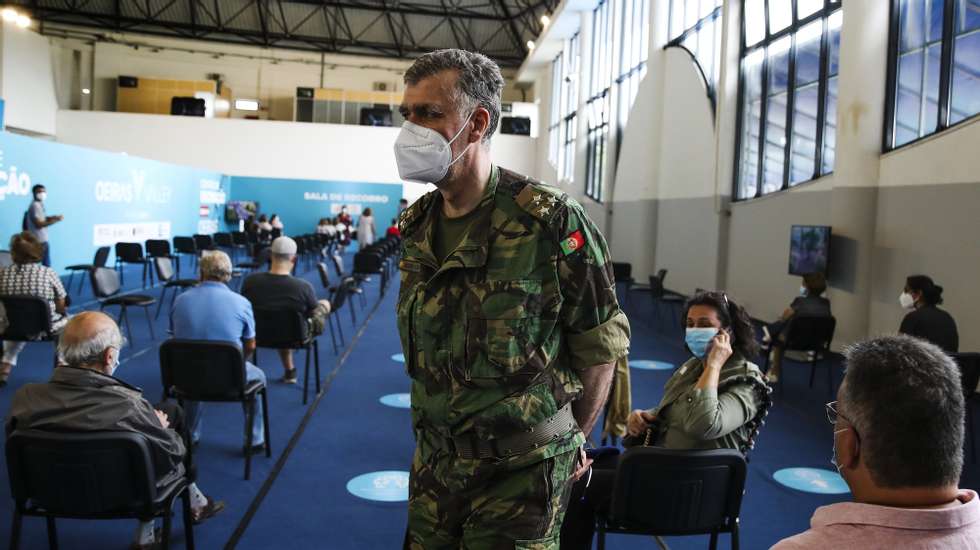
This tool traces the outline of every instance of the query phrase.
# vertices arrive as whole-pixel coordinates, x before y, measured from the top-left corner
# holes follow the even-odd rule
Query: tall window
[[[736,199],[747,199],[778,191],[832,172],[835,160],[838,65],[842,15],[840,0],[743,0],[743,35],[740,91]]]
[[[586,105],[588,129],[587,134],[587,152],[586,195],[600,203],[603,199],[603,186],[607,160],[612,76],[615,57],[613,0],[603,0],[593,11],[592,22],[592,42],[589,98]]]
[[[899,147],[967,119],[980,112],[980,0],[893,0],[888,102],[890,123],[886,128],[885,148]]]
[[[630,109],[638,91],[639,84],[646,71],[649,43],[649,0],[602,0],[592,13],[592,45],[589,90],[589,98],[586,104],[587,128],[587,150],[586,195],[600,203],[604,198],[604,181],[609,160],[608,141],[609,143],[612,98],[615,91],[618,110],[617,125],[620,130],[625,125]]]
[[[557,165],[560,180],[571,182],[574,178],[575,141],[577,130],[577,112],[578,104],[581,60],[579,35],[577,32],[573,37],[565,42],[563,54],[564,61],[561,90],[560,123],[559,139],[560,147]]]
[[[683,47],[693,55],[698,64],[707,85],[709,97],[714,98],[716,86],[719,78],[722,28],[721,20],[723,0],[670,0],[669,35],[668,47]]]
[[[561,125],[561,119],[560,115],[562,103],[562,92],[563,90],[562,81],[564,74],[563,66],[564,62],[564,52],[560,52],[555,58],[552,63],[552,84],[549,126],[549,163],[557,169],[559,164],[559,154],[561,147],[561,142],[559,134],[559,130]]]

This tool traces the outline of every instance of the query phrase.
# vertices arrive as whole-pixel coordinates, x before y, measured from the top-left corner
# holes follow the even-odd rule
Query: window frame
[[[564,62],[562,74],[562,94],[560,98],[563,104],[559,106],[559,147],[557,172],[560,181],[574,182],[575,160],[575,145],[577,134],[577,120],[581,65],[581,47],[580,32],[576,31],[574,35],[568,39],[563,46]],[[569,81],[569,77],[574,76],[573,80]]]
[[[687,27],[678,35],[668,41],[662,49],[666,50],[670,48],[678,48],[688,53],[697,68],[706,87],[706,93],[710,103],[712,116],[714,121],[717,105],[717,83],[713,79],[715,75],[714,69],[710,77],[701,64],[697,56],[697,52],[692,51],[683,43],[692,35],[697,35],[705,25],[712,23],[720,27],[723,23],[723,16],[724,2],[717,6],[708,14],[699,18],[693,26]],[[670,36],[670,24],[673,20],[673,11],[677,2],[684,2],[685,8],[690,0],[669,0],[668,19],[668,36]],[[715,42],[713,52],[715,67],[720,69],[721,61],[721,44]],[[716,37],[721,33],[716,33]]]
[[[821,8],[801,19],[798,18],[797,1],[791,0],[791,21],[789,25],[775,33],[771,32],[769,3],[774,0],[763,0],[764,32],[762,38],[751,46],[746,43],[746,0],[741,0],[741,15],[739,44],[737,109],[736,118],[735,160],[733,174],[732,201],[737,202],[755,199],[781,192],[831,174],[833,170],[824,171],[824,141],[827,127],[826,123],[830,57],[830,34],[829,23],[834,14],[843,9],[843,0],[824,0]],[[796,81],[797,42],[795,37],[800,30],[815,22],[821,22],[816,131],[814,150],[813,174],[810,178],[792,183],[793,130],[797,90]],[[782,180],[779,190],[763,193],[765,170],[770,80],[769,69],[770,62],[769,47],[783,38],[789,38],[790,46],[788,52],[786,116],[784,132]],[[756,176],[754,196],[740,196],[743,148],[743,127],[745,116],[746,73],[743,62],[750,54],[761,52],[761,74],[759,126]],[[839,78],[839,56],[837,74]]]
[[[937,125],[935,130],[896,146],[895,139],[897,118],[897,86],[901,23],[900,0],[890,0],[889,27],[885,108],[886,112],[882,136],[882,154],[913,145],[958,126],[976,120],[980,115],[980,111],[950,124],[951,106],[953,94],[954,45],[957,35],[955,34],[956,0],[943,0],[944,6],[941,43],[939,90],[937,105]],[[923,46],[923,55],[927,55],[928,46]]]
[[[615,27],[615,0],[601,0],[593,11],[591,35],[592,47],[589,86],[589,97],[586,103],[587,131],[585,196],[599,203],[603,203],[603,195],[608,158],[607,154],[612,92],[614,83],[613,71],[618,61]],[[599,124],[593,124],[597,118]]]

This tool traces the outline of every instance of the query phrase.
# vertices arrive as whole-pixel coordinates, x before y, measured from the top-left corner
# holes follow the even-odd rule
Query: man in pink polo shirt
[[[941,549],[980,550],[980,501],[975,491],[957,489],[963,463],[964,402],[958,367],[939,347],[905,335],[876,338],[851,347],[847,353],[847,373],[838,393],[838,401],[827,404],[828,418],[834,426],[834,463],[850,488],[855,501],[819,507],[812,518],[810,530],[775,544],[774,550],[845,548],[923,550]]]

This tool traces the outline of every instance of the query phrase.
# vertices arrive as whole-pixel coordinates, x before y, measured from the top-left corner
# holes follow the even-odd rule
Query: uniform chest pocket
[[[549,313],[540,281],[530,280],[494,281],[470,286],[467,301],[465,360],[467,377],[472,380],[487,379],[524,375],[532,376],[546,367],[547,363],[538,352],[541,342],[550,334],[555,322],[554,316]]]

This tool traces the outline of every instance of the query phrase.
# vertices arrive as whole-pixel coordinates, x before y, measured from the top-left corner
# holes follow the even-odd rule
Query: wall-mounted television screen
[[[828,265],[830,247],[831,231],[831,226],[815,226],[793,225],[791,229],[791,235],[789,261],[789,274],[801,276],[810,273],[818,272],[826,274]]]
[[[254,201],[227,201],[225,211],[225,221],[230,224],[235,224],[248,219],[248,217],[257,215],[259,208],[259,204]]]

